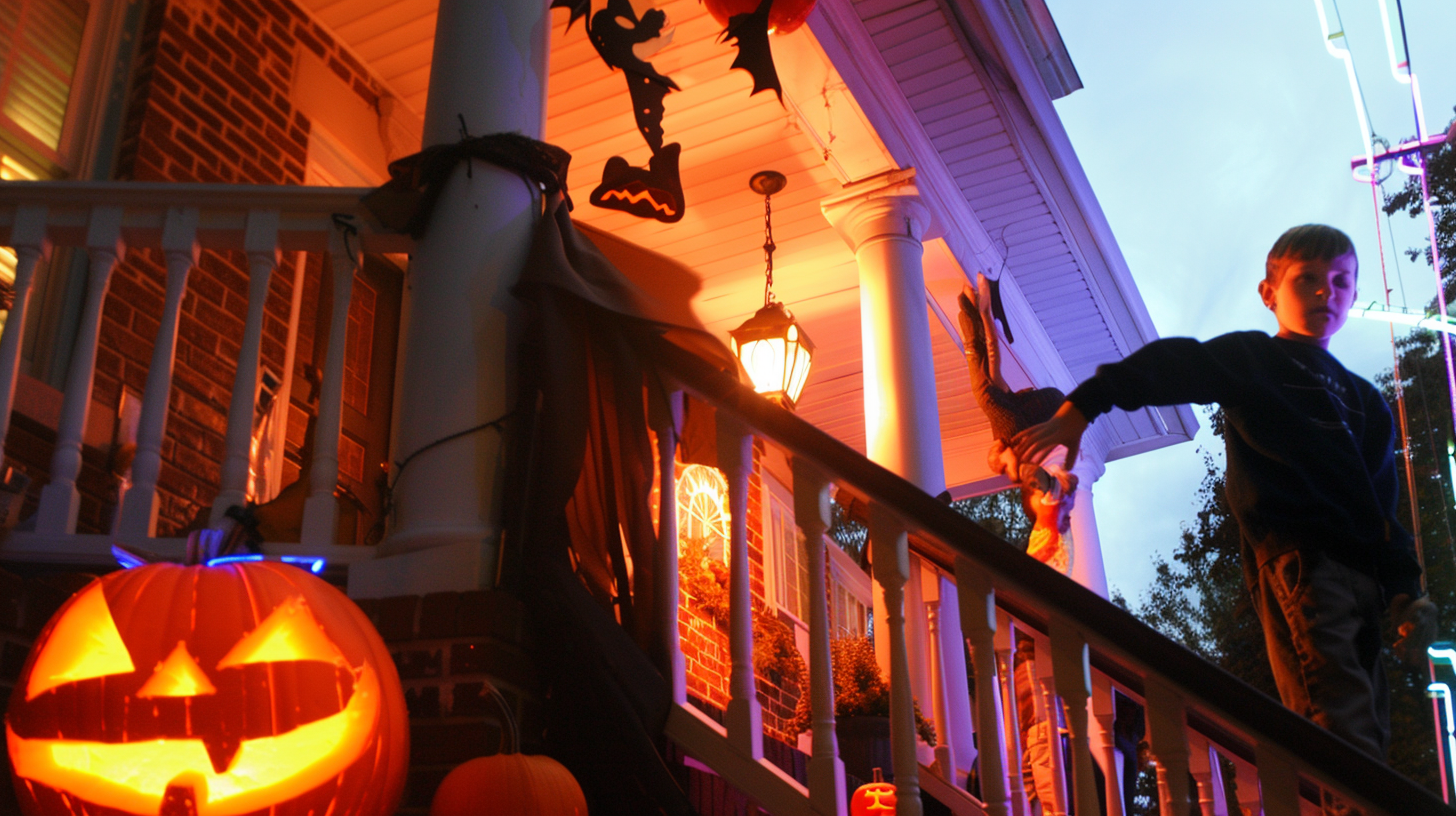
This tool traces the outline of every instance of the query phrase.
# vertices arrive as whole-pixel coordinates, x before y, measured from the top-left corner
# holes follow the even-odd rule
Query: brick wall
[[[424,814],[439,783],[452,768],[471,758],[498,752],[503,726],[498,708],[488,693],[486,683],[493,683],[511,705],[527,752],[538,751],[541,721],[534,664],[528,656],[528,629],[520,603],[506,593],[478,591],[358,601],[387,642],[400,674],[411,719],[411,762],[409,782],[399,814]]]

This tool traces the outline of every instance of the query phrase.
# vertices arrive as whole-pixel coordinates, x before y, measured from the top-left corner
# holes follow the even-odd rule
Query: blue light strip
[[[283,555],[276,558],[279,562],[306,569],[313,574],[321,574],[326,565],[326,559],[319,557]],[[221,556],[207,561],[206,565],[210,567],[231,563],[248,562],[257,562],[271,560],[262,554],[250,554],[245,554]]]

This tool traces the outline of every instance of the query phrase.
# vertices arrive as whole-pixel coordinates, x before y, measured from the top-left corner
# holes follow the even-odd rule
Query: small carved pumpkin
[[[888,816],[896,812],[896,790],[894,784],[883,780],[881,768],[874,768],[874,781],[860,786],[853,794],[850,804],[851,816]]]
[[[796,30],[805,22],[815,6],[817,0],[774,0],[769,12],[769,23],[770,33],[786,33]],[[704,5],[717,22],[726,28],[731,17],[754,12],[759,7],[759,0],[704,0]]]
[[[513,814],[517,816],[587,816],[587,806],[583,792],[576,780],[564,766],[549,756],[502,753],[471,759],[449,773],[435,794],[430,811],[431,816],[478,816],[483,813]]]
[[[340,592],[301,569],[273,562],[244,562],[212,567],[159,563],[115,572],[85,587],[62,606],[37,639],[13,693],[6,718],[6,735],[21,809],[29,816],[103,812],[155,816],[231,816],[259,812],[280,816],[330,813],[336,816],[385,816],[392,813],[402,792],[408,761],[408,722],[396,670],[383,643],[362,612]]]

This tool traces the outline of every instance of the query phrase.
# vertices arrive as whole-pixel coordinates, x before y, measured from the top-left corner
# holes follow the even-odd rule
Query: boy
[[[1087,425],[1114,406],[1129,410],[1151,405],[1218,402],[1226,411],[1227,500],[1241,531],[1243,568],[1263,629],[1273,673],[1284,704],[1382,760],[1389,740],[1388,692],[1380,660],[1380,612],[1388,608],[1400,629],[1394,651],[1409,663],[1419,661],[1435,634],[1435,607],[1423,594],[1411,537],[1395,519],[1398,487],[1394,462],[1393,421],[1383,398],[1370,383],[1350,373],[1326,350],[1332,336],[1343,326],[1355,294],[1358,266],[1352,242],[1342,231],[1324,225],[1303,225],[1286,231],[1270,250],[1258,292],[1280,326],[1274,338],[1257,331],[1231,333],[1203,343],[1184,338],[1158,339],[1118,363],[1105,365],[1069,395],[1052,419],[1018,434],[1012,445],[1018,456],[1037,462],[1059,444],[1067,446],[1070,469]]]

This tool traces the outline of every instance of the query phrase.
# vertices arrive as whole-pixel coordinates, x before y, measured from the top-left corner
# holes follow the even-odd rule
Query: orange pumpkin
[[[389,653],[363,613],[339,591],[301,569],[273,562],[245,562],[213,567],[159,563],[115,572],[85,587],[62,606],[37,639],[13,693],[6,718],[6,734],[20,805],[26,816],[46,816],[100,811],[141,816],[232,816],[265,811],[275,816],[331,813],[340,816],[392,815],[402,792],[408,764],[408,720],[397,675]]]
[[[548,756],[502,753],[470,760],[451,771],[435,794],[430,811],[431,816],[479,816],[483,813],[511,814],[521,816],[588,816],[585,796],[577,781],[563,765]]]
[[[883,781],[881,768],[874,768],[874,781],[860,786],[853,794],[850,804],[850,816],[888,816],[896,812],[896,790],[893,783]]]
[[[769,32],[786,33],[796,30],[805,22],[815,6],[817,0],[774,0],[769,12]],[[704,0],[704,5],[717,22],[726,28],[731,17],[754,12],[759,4],[758,0]]]

